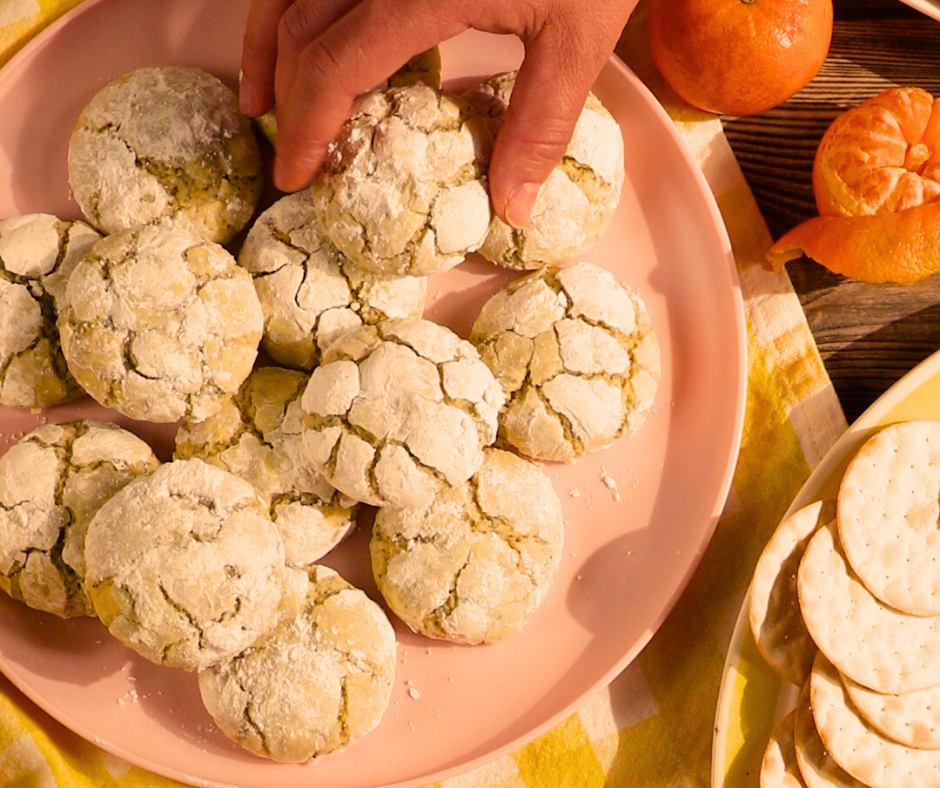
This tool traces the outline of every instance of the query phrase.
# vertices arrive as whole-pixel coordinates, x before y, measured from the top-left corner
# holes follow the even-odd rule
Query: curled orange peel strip
[[[859,216],[828,216],[812,218],[798,225],[783,236],[768,250],[766,259],[772,269],[779,272],[787,262],[805,255],[833,272],[861,282],[907,284],[919,281],[940,272],[940,203],[934,202],[898,211]]]

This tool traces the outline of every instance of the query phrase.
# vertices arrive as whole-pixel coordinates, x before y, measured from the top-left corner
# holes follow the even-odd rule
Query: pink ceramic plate
[[[109,751],[157,773],[200,785],[357,787],[420,784],[465,771],[519,745],[563,719],[632,660],[656,630],[686,584],[711,535],[728,492],[740,438],[745,392],[745,345],[743,313],[729,242],[706,184],[667,116],[638,80],[615,60],[601,74],[595,90],[621,123],[625,139],[627,176],[622,203],[610,230],[588,257],[640,292],[648,306],[662,346],[663,376],[653,412],[637,434],[568,467],[548,467],[568,521],[561,573],[545,605],[521,634],[494,646],[458,647],[417,637],[399,625],[398,675],[391,704],[379,727],[359,743],[314,765],[280,765],[247,755],[217,731],[201,705],[194,675],[152,665],[121,646],[94,620],[61,621],[0,597],[0,668],[19,689],[54,718]],[[79,110],[105,82],[137,66],[174,63],[200,65],[235,86],[247,0],[89,0],[30,43],[0,74],[0,218],[39,210],[77,218],[65,176],[67,139]],[[432,280],[428,315],[465,335],[479,307],[509,276],[473,260]],[[514,39],[467,33],[442,46],[446,79],[464,81],[517,66],[522,49]],[[35,414],[0,409],[0,450],[38,422],[62,420],[92,413],[115,418],[86,400]],[[363,528],[325,561],[375,596],[367,559],[367,529]],[[173,442],[166,428],[117,420],[152,441],[164,459]]]

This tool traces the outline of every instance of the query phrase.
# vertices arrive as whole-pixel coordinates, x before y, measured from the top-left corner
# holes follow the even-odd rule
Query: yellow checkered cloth
[[[728,229],[739,271],[748,327],[749,387],[743,441],[729,500],[715,534],[691,582],[663,626],[631,666],[563,723],[510,755],[439,785],[443,788],[589,788],[629,786],[633,788],[709,787],[712,735],[722,669],[734,622],[762,546],[812,469],[847,425],[787,275],[767,272],[760,264],[772,239],[723,134],[719,120],[684,107],[654,73],[645,44],[644,6],[641,2],[616,50],[661,99],[694,153],[712,189]],[[24,788],[117,786],[135,788],[179,785],[112,757],[50,719],[0,676],[0,786]],[[30,37],[82,0],[0,0],[0,65],[11,57]]]

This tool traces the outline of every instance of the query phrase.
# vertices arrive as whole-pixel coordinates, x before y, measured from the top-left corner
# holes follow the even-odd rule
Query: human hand
[[[491,200],[499,217],[518,228],[527,221],[539,187],[563,156],[589,90],[608,59],[637,0],[406,0],[252,0],[244,40],[240,101],[243,112],[256,117],[276,105],[278,136],[273,176],[282,191],[296,191],[309,183],[350,111],[356,96],[380,83],[415,55],[470,28],[487,32],[516,34],[525,45],[525,54],[506,115],[494,147],[489,172]]]

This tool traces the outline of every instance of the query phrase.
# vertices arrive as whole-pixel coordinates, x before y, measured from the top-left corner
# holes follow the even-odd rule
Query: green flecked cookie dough
[[[259,216],[252,226],[239,253],[238,262],[252,274],[265,317],[262,346],[277,363],[308,371],[318,364],[326,347],[343,333],[364,324],[373,324],[390,317],[420,316],[425,305],[427,286],[425,277],[380,277],[366,271],[346,258],[325,236],[317,217],[309,189],[281,198]]]
[[[76,267],[67,285],[58,323],[63,353],[72,375],[97,402],[138,420],[172,422],[185,417],[204,419],[216,413],[234,395],[252,370],[261,338],[263,315],[251,277],[224,248],[179,227],[146,226],[113,234],[99,241]]]
[[[0,459],[0,589],[31,607],[65,618],[95,614],[85,584],[86,570],[84,544],[89,523],[100,506],[131,480],[155,470],[159,463],[150,447],[142,439],[115,425],[93,419],[41,426],[20,439]]]
[[[390,276],[423,276],[451,269],[483,243],[492,214],[486,183],[491,138],[484,122],[466,103],[422,83],[373,91],[360,99],[354,112],[328,150],[326,160],[312,184],[314,203],[326,235],[348,258],[375,274]]]
[[[283,545],[266,507],[249,482],[196,458],[165,463],[152,473],[131,481],[99,509],[89,526],[85,539],[86,585],[98,617],[121,642],[152,662],[197,672],[239,654],[273,626],[283,593],[285,572]]]
[[[379,509],[370,546],[373,571],[378,587],[393,612],[413,630],[433,638],[469,644],[499,641],[521,630],[545,598],[554,581],[561,556],[564,522],[560,500],[547,477],[537,466],[509,452],[487,448],[480,469],[466,482],[442,493],[426,508]]]
[[[514,281],[491,297],[484,305],[472,327],[470,339],[501,384],[507,399],[499,417],[499,441],[534,459],[570,462],[579,456],[608,447],[619,437],[636,432],[650,411],[661,376],[659,345],[646,306],[637,293],[616,281],[610,272],[596,265],[582,262],[566,267],[549,266]]]
[[[248,223],[260,198],[262,179],[261,158],[250,120],[239,112],[236,94],[216,77],[194,67],[160,66],[134,70],[103,87],[82,110],[69,142],[68,159],[69,182],[74,196],[88,222],[107,234],[141,225],[162,222],[176,223],[210,240],[224,244]]]
[[[290,611],[282,609],[274,629],[242,654],[198,674],[199,690],[206,709],[228,737],[252,753],[281,762],[304,762],[345,748],[372,730],[379,722],[389,703],[395,672],[396,642],[393,628],[381,608],[362,591],[353,587],[332,569],[313,565],[306,570],[292,569],[284,586],[295,586],[294,577],[301,581]]]
[[[51,214],[33,213],[0,221],[0,404],[15,407],[46,407],[77,398],[84,392],[69,372],[61,350],[56,319],[69,275],[83,256],[101,236],[85,222],[61,220]]]
[[[238,393],[219,413],[202,421],[185,421],[177,432],[175,455],[177,459],[199,457],[251,482],[267,505],[284,543],[286,564],[299,567],[309,565],[323,557],[355,528],[356,502],[337,492],[307,460],[303,450],[301,398],[309,376],[303,372],[275,367],[260,367],[251,374]]]

